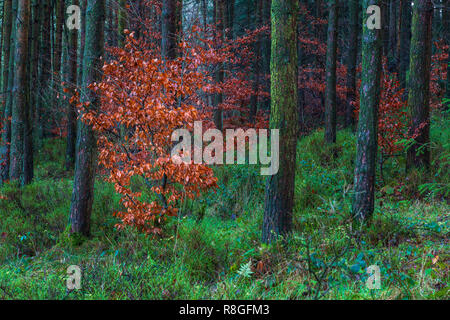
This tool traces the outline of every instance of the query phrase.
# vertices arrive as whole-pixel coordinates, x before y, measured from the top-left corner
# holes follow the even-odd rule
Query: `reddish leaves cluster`
[[[408,125],[406,107],[407,109],[407,101],[404,100],[404,89],[402,89],[395,73],[388,73],[386,65],[386,59],[384,59],[382,77],[380,102],[378,116],[378,142],[381,153],[385,156],[392,156],[402,152],[405,146],[399,142],[407,138],[408,138]],[[358,83],[357,98],[355,104],[355,108],[356,118],[359,114],[359,90],[361,82],[360,79]]]
[[[200,193],[216,187],[216,180],[211,169],[205,165],[191,164],[176,164],[171,160],[170,155],[172,145],[171,138],[173,131],[179,128],[191,128],[194,121],[202,119],[198,109],[202,104],[198,95],[207,78],[201,71],[200,65],[206,60],[196,50],[184,42],[180,46],[181,57],[173,61],[163,61],[157,51],[151,48],[144,49],[141,43],[130,34],[124,49],[114,50],[115,58],[112,62],[105,64],[103,82],[92,85],[102,98],[101,108],[98,112],[88,109],[82,119],[91,124],[98,135],[99,163],[108,173],[107,180],[113,183],[117,192],[122,195],[122,203],[126,210],[116,214],[122,219],[123,225],[131,225],[150,234],[157,234],[161,232],[160,225],[167,217],[176,215],[180,205],[185,199],[198,197]],[[140,188],[132,187],[140,183]]]

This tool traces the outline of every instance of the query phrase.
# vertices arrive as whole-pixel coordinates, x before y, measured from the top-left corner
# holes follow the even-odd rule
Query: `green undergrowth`
[[[349,221],[355,151],[355,137],[350,131],[339,131],[336,145],[328,146],[323,142],[323,130],[300,139],[298,148],[293,233],[271,245],[261,244],[260,239],[264,205],[265,178],[261,177],[257,166],[223,166],[214,169],[219,181],[219,188],[197,200],[185,203],[179,216],[164,226],[164,237],[155,240],[128,228],[116,230],[117,220],[112,213],[122,208],[112,186],[98,179],[96,183],[91,238],[74,241],[70,236],[67,228],[72,188],[71,173],[64,170],[64,142],[58,139],[45,142],[37,156],[36,179],[32,184],[21,189],[14,185],[5,185],[0,191],[0,299],[448,299],[449,261],[449,204],[444,191],[448,184],[448,126],[438,122],[441,127],[432,129],[434,160],[432,171],[427,179],[416,172],[405,175],[403,157],[388,159],[384,166],[383,181],[378,179],[376,209],[370,225],[357,230]],[[81,290],[69,291],[66,287],[67,267],[78,264],[82,271]],[[369,289],[365,283],[368,279],[367,266],[377,265],[381,274],[381,289]]]

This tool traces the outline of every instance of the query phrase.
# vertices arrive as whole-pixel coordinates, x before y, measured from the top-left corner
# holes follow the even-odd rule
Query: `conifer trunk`
[[[367,8],[371,5],[380,5],[381,0],[363,0],[363,13],[364,17],[363,24],[362,63],[362,78],[360,98],[360,109],[357,136],[357,150],[354,181],[354,194],[352,211],[354,219],[360,222],[366,221],[372,216],[374,208],[375,186],[375,175],[378,140],[377,137],[378,110],[380,98],[380,83],[382,46],[381,39],[381,30],[367,28]]]
[[[328,28],[327,35],[327,44],[326,67],[326,81],[325,104],[325,141],[328,143],[336,143],[336,73],[337,51],[337,36],[338,14],[338,0],[331,0],[328,2],[329,8]]]
[[[18,12],[16,21],[17,25],[17,38],[15,52],[15,69],[14,86],[12,94],[13,96],[11,127],[11,142],[10,165],[10,181],[16,181],[23,182],[24,156],[24,141],[26,114],[26,108],[29,108],[27,86],[28,88],[28,81],[27,76],[29,75],[27,67],[28,65],[29,23],[30,15],[30,5],[29,0],[19,0],[18,5]]]
[[[78,30],[74,29],[72,30],[68,30],[69,35],[68,44],[68,57],[67,61],[68,65],[67,71],[68,69],[67,79],[69,92],[68,93],[69,98],[74,95],[78,80],[78,72],[77,68],[78,56]],[[66,158],[65,165],[67,171],[73,168],[75,163],[76,141],[77,115],[75,101],[71,102],[69,101],[67,106],[68,108],[67,113],[68,117],[67,128]],[[79,5],[79,0],[72,0],[72,5]]]
[[[411,123],[409,135],[414,138],[414,144],[408,149],[407,164],[408,168],[417,167],[429,167],[430,163],[430,152],[429,148],[430,136],[430,112],[429,108],[430,92],[431,49],[432,43],[432,29],[433,5],[431,0],[415,0],[414,3],[412,25],[412,33],[410,57],[410,66],[408,106]]]
[[[12,0],[11,11],[11,29],[9,41],[9,57],[8,61],[5,61],[5,73],[7,69],[7,76],[4,83],[4,91],[6,96],[5,101],[5,106],[3,118],[2,134],[0,154],[1,167],[0,178],[2,183],[9,180],[10,172],[10,152],[11,130],[11,118],[13,95],[12,93],[14,84],[15,68],[15,56],[16,34],[17,29],[15,23],[17,15],[18,0]]]
[[[298,101],[297,81],[298,77],[297,26],[298,0],[272,0],[272,35],[271,58],[271,110],[270,129],[280,129],[279,153],[271,156],[279,156],[279,171],[275,175],[268,177],[266,188],[264,217],[262,231],[262,241],[266,243],[276,240],[278,235],[287,235],[291,230],[293,213],[297,139],[298,115],[297,109]]]
[[[96,136],[91,126],[80,120],[78,124],[76,162],[75,168],[74,183],[70,213],[71,232],[88,236],[90,235],[90,230],[92,206],[94,195],[94,183],[97,164],[97,153]],[[101,59],[104,53],[104,34],[105,12],[105,0],[88,0],[86,11],[86,35],[83,65],[82,94],[82,102],[90,102],[89,108],[98,109],[100,102],[99,97],[87,87],[94,82],[101,81],[102,60]]]
[[[347,77],[346,81],[347,85],[347,96],[345,116],[345,127],[353,127],[354,123],[354,108],[353,103],[356,98],[356,78],[357,56],[358,47],[359,13],[359,0],[349,0],[349,44],[347,58]]]

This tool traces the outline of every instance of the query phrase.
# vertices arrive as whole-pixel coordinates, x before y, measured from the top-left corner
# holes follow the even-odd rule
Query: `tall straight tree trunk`
[[[9,41],[9,57],[8,64],[5,70],[8,70],[8,75],[7,80],[4,84],[4,90],[6,93],[6,99],[3,120],[3,125],[0,154],[1,167],[0,178],[2,184],[9,179],[10,173],[10,152],[11,130],[11,116],[13,100],[13,95],[12,93],[14,84],[15,68],[15,55],[16,35],[17,31],[16,24],[18,0],[12,0],[11,13],[11,29]]]
[[[24,147],[24,184],[30,184],[34,176],[34,142],[33,140],[35,107],[38,103],[38,97],[32,92],[38,92],[38,77],[39,49],[39,45],[41,26],[41,6],[39,0],[32,0],[32,20],[30,23],[31,28],[30,49],[30,63],[29,70],[30,74],[29,93],[29,106],[26,110],[25,118],[26,118],[25,124]]]
[[[52,79],[52,103],[54,109],[59,110],[60,104],[59,98],[61,91],[61,72],[62,50],[63,25],[64,23],[64,13],[65,9],[64,0],[56,0],[55,13],[55,23],[53,57],[52,68],[53,66]]]
[[[119,0],[118,15],[118,45],[119,47],[123,47],[125,38],[124,31],[127,27],[127,15],[126,0]]]
[[[51,29],[50,18],[52,11],[49,1],[42,2],[43,7],[42,12],[42,25],[40,59],[41,59],[40,84],[40,100],[37,108],[35,117],[37,134],[39,138],[39,145],[44,137],[44,132],[48,125],[48,120],[47,116],[48,112],[48,105],[50,101],[50,96],[48,88],[50,87],[51,71],[51,36],[50,38]]]
[[[73,189],[70,213],[71,232],[88,236],[90,235],[90,230],[92,206],[94,195],[94,187],[95,175],[97,164],[97,149],[95,133],[91,126],[79,120],[78,127],[76,160]],[[100,99],[95,92],[91,91],[88,86],[101,80],[102,58],[104,50],[105,0],[88,0],[86,11],[86,39],[83,66],[84,70],[82,83],[84,92],[82,95],[82,102],[90,102],[90,108],[99,109]]]
[[[223,40],[225,39],[225,28],[226,10],[227,6],[224,0],[215,0],[216,4],[215,9],[216,7],[215,13],[217,30],[219,38]],[[223,130],[223,112],[221,104],[223,103],[223,94],[220,92],[215,95],[215,108],[213,116],[215,125],[218,130]],[[221,62],[217,68],[215,75],[215,82],[221,84],[224,80],[224,66]]]
[[[79,50],[78,67],[78,77],[77,75],[78,84],[81,88],[82,84],[82,79],[83,67],[84,51],[85,47],[86,31],[86,16],[87,0],[81,0],[81,17],[80,36],[80,40],[79,42],[80,46]]]
[[[329,6],[329,16],[328,21],[327,42],[326,69],[326,81],[325,104],[325,141],[328,143],[336,143],[336,74],[337,52],[337,43],[338,7],[338,0],[331,0],[328,2]]]
[[[358,44],[359,16],[359,0],[349,0],[349,44],[347,58],[347,77],[346,81],[347,87],[347,96],[345,116],[345,127],[354,127],[354,107],[353,103],[356,98],[356,76],[357,58]]]
[[[262,57],[262,71],[264,76],[268,76],[270,73],[271,46],[270,33],[270,29],[268,34],[263,36],[261,43]],[[262,15],[263,23],[270,26],[271,14],[271,0],[263,0]],[[270,92],[270,80],[266,79],[264,81],[264,87],[266,92]],[[263,104],[263,110],[270,110],[270,102],[266,98]]]
[[[397,19],[396,21],[397,13],[397,0],[390,0],[389,3],[389,34],[388,57],[390,62],[394,61],[393,68],[394,69],[396,68],[395,64],[396,42],[396,29]]]
[[[431,49],[432,43],[432,30],[433,5],[431,0],[415,0],[414,3],[412,25],[412,35],[411,44],[408,107],[410,113],[411,123],[409,135],[414,137],[414,144],[408,149],[407,164],[408,168],[424,166],[428,168],[430,165],[430,152],[429,148],[430,134],[430,112],[429,108],[430,92]]]
[[[29,0],[19,0],[18,4],[17,25],[17,41],[15,51],[15,59],[16,63],[13,93],[13,103],[11,125],[11,142],[10,165],[10,181],[22,181],[23,177],[24,153],[24,128],[26,109],[29,108],[27,87],[28,89],[28,80],[27,78],[29,74],[27,69],[28,61],[29,28],[30,10],[30,5]]]
[[[166,59],[171,60],[175,59],[177,55],[178,25],[181,22],[176,19],[180,16],[177,14],[178,6],[178,0],[163,0],[162,15],[162,37],[161,48],[162,56]]]
[[[67,71],[68,71],[67,78],[69,92],[67,96],[72,97],[75,93],[78,80],[78,72],[77,68],[78,56],[78,30],[74,29],[66,31],[69,33],[68,46],[68,55],[67,64],[68,62]],[[77,118],[76,103],[69,101],[67,106],[68,108],[67,113],[68,117],[67,128],[67,137],[66,154],[65,165],[67,171],[73,168],[75,163]],[[79,5],[79,0],[72,0],[72,5]]]
[[[367,8],[371,5],[380,5],[381,0],[363,0],[363,11],[364,15],[363,26],[362,59],[362,78],[360,98],[360,110],[357,135],[357,150],[354,180],[354,194],[352,212],[353,216],[357,221],[362,222],[366,221],[372,216],[374,208],[375,186],[375,175],[377,151],[377,135],[378,111],[380,99],[380,84],[382,48],[381,37],[381,30],[373,29],[369,29],[366,22],[368,17]]]
[[[231,0],[227,1],[226,6],[227,6],[225,12],[226,16],[225,23],[225,29],[227,29],[226,38],[231,39],[233,39],[234,34],[233,30],[234,24],[234,22],[235,0]],[[261,4],[257,3],[257,12],[262,10],[258,8],[258,6],[261,6]],[[260,0],[255,1],[260,2]],[[261,12],[258,14],[261,15]]]
[[[450,110],[450,4],[448,4],[445,8],[442,13],[443,14],[442,21],[442,26],[444,37],[447,41],[447,45],[449,45],[448,51],[447,72],[446,93],[445,97],[446,99],[447,109]]]
[[[250,122],[254,123],[258,110],[258,94],[260,82],[261,62],[261,55],[260,57],[261,49],[261,41],[258,35],[258,39],[255,42],[254,48],[256,57],[253,65],[253,74],[254,78],[253,87],[253,94],[251,98],[250,105]],[[257,5],[255,15],[255,28],[260,28],[262,21],[262,0],[257,0]]]
[[[411,40],[411,0],[401,0],[400,12],[401,16],[400,37],[400,45],[398,54],[399,68],[399,78],[401,85],[405,88],[407,87],[406,80],[407,71],[409,67],[410,42]]]
[[[271,156],[279,156],[279,171],[268,178],[265,195],[265,207],[262,231],[262,241],[266,243],[276,240],[278,235],[286,235],[291,231],[293,214],[297,136],[298,119],[297,107],[298,103],[297,88],[298,71],[297,32],[298,0],[272,0],[272,32],[271,65],[271,110],[270,129],[279,129],[279,153]]]
[[[7,93],[8,83],[9,68],[10,46],[11,35],[12,25],[12,0],[5,0],[4,5],[3,19],[2,40],[3,45],[2,46],[2,54],[3,58],[2,71],[2,92],[3,90],[2,97],[2,114],[4,117],[5,105],[6,100],[5,97]]]

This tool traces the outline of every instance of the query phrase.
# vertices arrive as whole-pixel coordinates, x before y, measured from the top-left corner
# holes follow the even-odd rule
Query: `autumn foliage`
[[[88,105],[79,105],[83,115],[82,120],[92,125],[98,136],[99,164],[108,181],[114,184],[116,192],[120,194],[124,210],[115,214],[123,221],[118,227],[129,225],[149,234],[160,234],[163,222],[178,213],[184,200],[198,197],[203,192],[215,189],[217,180],[209,166],[198,164],[174,163],[170,157],[173,144],[171,137],[174,130],[182,128],[192,130],[194,121],[202,120],[207,128],[213,126],[212,113],[215,107],[211,102],[214,94],[221,93],[225,96],[221,107],[224,113],[224,128],[245,127],[267,127],[267,111],[261,110],[256,117],[256,124],[248,121],[248,105],[252,96],[256,95],[261,99],[269,97],[261,86],[255,88],[253,81],[247,78],[252,64],[256,58],[251,49],[259,34],[266,32],[267,28],[256,29],[235,40],[221,40],[213,35],[218,33],[211,24],[206,31],[194,26],[188,36],[180,41],[176,60],[166,61],[162,58],[159,43],[160,36],[149,21],[144,37],[138,39],[128,30],[124,48],[108,48],[112,58],[103,68],[103,81],[90,86],[102,97],[100,111],[91,110]],[[223,82],[215,82],[214,73],[218,65],[226,63],[226,74]],[[140,181],[141,187],[135,187]]]
[[[199,110],[202,103],[198,95],[207,78],[200,70],[199,65],[205,61],[194,48],[190,48],[184,41],[179,47],[183,53],[178,59],[171,61],[164,61],[153,48],[143,49],[141,43],[129,33],[125,48],[114,50],[115,58],[103,67],[104,75],[103,81],[92,86],[102,97],[100,112],[89,111],[83,115],[83,120],[91,124],[98,133],[99,164],[107,173],[107,180],[114,184],[116,190],[122,197],[122,203],[125,210],[116,214],[122,221],[122,225],[131,225],[149,234],[161,233],[160,224],[169,217],[176,215],[182,202],[187,198],[196,198],[202,192],[216,187],[216,180],[211,169],[204,165],[196,164],[174,163],[170,158],[172,132],[179,128],[191,128],[194,121],[202,119]],[[144,190],[134,190],[133,181],[141,181],[145,186]]]

